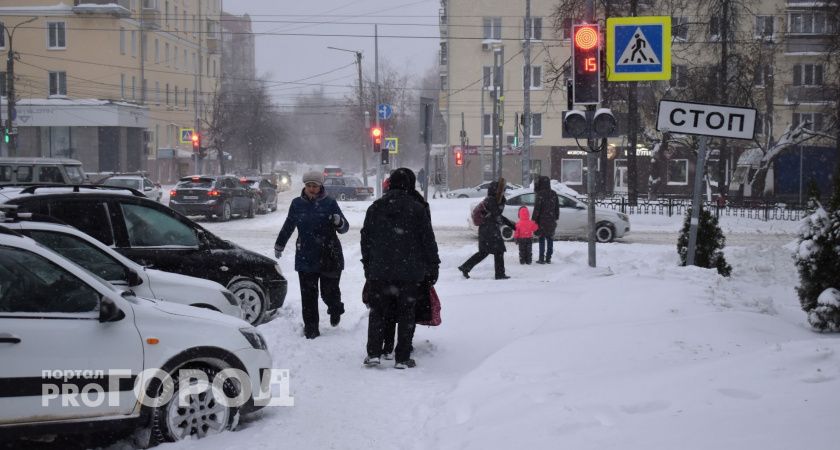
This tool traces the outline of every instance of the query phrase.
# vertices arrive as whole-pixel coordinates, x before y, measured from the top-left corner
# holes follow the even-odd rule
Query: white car
[[[147,177],[140,175],[115,175],[107,178],[100,182],[102,185],[118,187],[126,187],[134,189],[138,191],[147,197],[160,203],[163,193],[160,184],[154,182]]]
[[[451,190],[447,192],[447,198],[481,198],[487,196],[487,190],[491,182],[487,181],[473,187],[457,189]],[[506,184],[506,192],[510,192],[522,188],[522,186],[517,184]]]
[[[553,189],[558,197],[560,211],[554,238],[567,238],[588,239],[588,228],[587,205],[564,192]],[[625,214],[606,208],[596,207],[595,212],[596,228],[595,232],[597,241],[603,243],[610,242],[627,234],[630,230],[629,217]],[[503,212],[504,216],[514,223],[518,222],[518,212],[521,206],[527,206],[530,216],[533,212],[536,196],[532,188],[525,188],[507,193],[506,197],[507,201]],[[513,239],[513,231],[509,226],[501,225],[502,237],[507,240]],[[471,213],[467,220],[471,228],[477,231],[477,227],[471,222]],[[470,213],[476,205],[471,205]]]
[[[240,414],[249,412],[264,404],[258,400],[270,396],[270,389],[261,380],[260,373],[271,372],[272,362],[263,337],[249,323],[217,312],[136,297],[128,291],[120,291],[88,271],[21,234],[0,225],[0,399],[0,441],[18,436],[126,430],[147,430],[135,435],[151,443],[200,437],[235,427]],[[240,369],[241,375],[225,380],[216,375],[233,372],[227,369]],[[209,388],[201,382],[199,371],[221,388]],[[242,393],[240,401],[228,400]]]
[[[232,293],[216,282],[178,274],[161,271],[144,267],[130,260],[99,241],[71,226],[54,223],[23,220],[2,223],[3,225],[33,239],[46,247],[67,258],[122,290],[131,290],[140,297],[151,298],[215,310],[237,318],[243,318],[251,322],[255,317],[247,317],[238,300]],[[0,211],[0,219],[4,213]]]

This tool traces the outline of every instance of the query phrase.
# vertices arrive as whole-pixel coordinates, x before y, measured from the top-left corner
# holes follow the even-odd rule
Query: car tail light
[[[208,195],[212,197],[216,197],[220,196],[220,192],[217,190],[215,189],[208,191]]]
[[[171,189],[169,193],[170,197],[175,197],[177,195],[177,191],[173,189],[172,191]]]

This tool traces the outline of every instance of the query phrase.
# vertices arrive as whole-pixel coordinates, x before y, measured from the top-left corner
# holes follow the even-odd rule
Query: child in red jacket
[[[518,212],[519,220],[516,224],[515,228],[514,237],[519,246],[519,252],[520,264],[532,264],[532,241],[534,234],[538,229],[537,223],[530,219],[530,214],[526,206],[521,206]]]

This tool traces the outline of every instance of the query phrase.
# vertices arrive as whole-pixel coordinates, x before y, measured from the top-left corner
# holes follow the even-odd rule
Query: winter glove
[[[280,259],[282,255],[283,248],[276,246],[274,248],[274,254],[276,259]]]
[[[435,265],[435,266],[430,267],[427,272],[425,277],[425,281],[431,285],[433,285],[437,282],[439,274],[439,266]]]
[[[336,227],[340,226],[342,222],[342,219],[340,214],[334,214],[330,216],[333,223]]]

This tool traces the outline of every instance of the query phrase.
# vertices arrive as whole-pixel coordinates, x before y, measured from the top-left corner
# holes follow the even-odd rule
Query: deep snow
[[[506,449],[510,448],[567,449],[837,449],[836,425],[840,409],[840,337],[811,331],[793,290],[798,282],[792,258],[798,224],[722,218],[722,226],[727,236],[749,235],[748,246],[727,246],[724,252],[734,271],[731,279],[721,278],[714,270],[677,266],[676,236],[682,217],[631,216],[631,233],[625,241],[597,246],[598,267],[587,266],[587,243],[576,241],[555,241],[554,265],[520,266],[514,246],[509,244],[506,264],[511,280],[493,281],[491,257],[477,267],[466,281],[455,268],[477,249],[475,236],[466,228],[469,200],[439,200],[431,200],[434,227],[438,230],[442,264],[437,289],[441,297],[443,324],[438,327],[418,327],[415,340],[417,368],[401,371],[386,363],[377,368],[363,368],[367,312],[360,299],[363,278],[359,249],[359,231],[368,202],[344,202],[340,204],[352,227],[342,239],[347,267],[340,282],[347,311],[338,327],[331,328],[321,304],[321,337],[312,341],[303,338],[297,277],[292,250],[279,261],[289,281],[289,293],[281,317],[259,328],[268,340],[276,368],[290,368],[294,407],[268,409],[246,419],[237,432],[160,447],[171,449],[243,448],[336,449]],[[253,219],[202,223],[212,232],[269,256],[290,200],[299,190],[283,193],[280,211]],[[660,243],[632,243],[633,231],[654,234]]]

